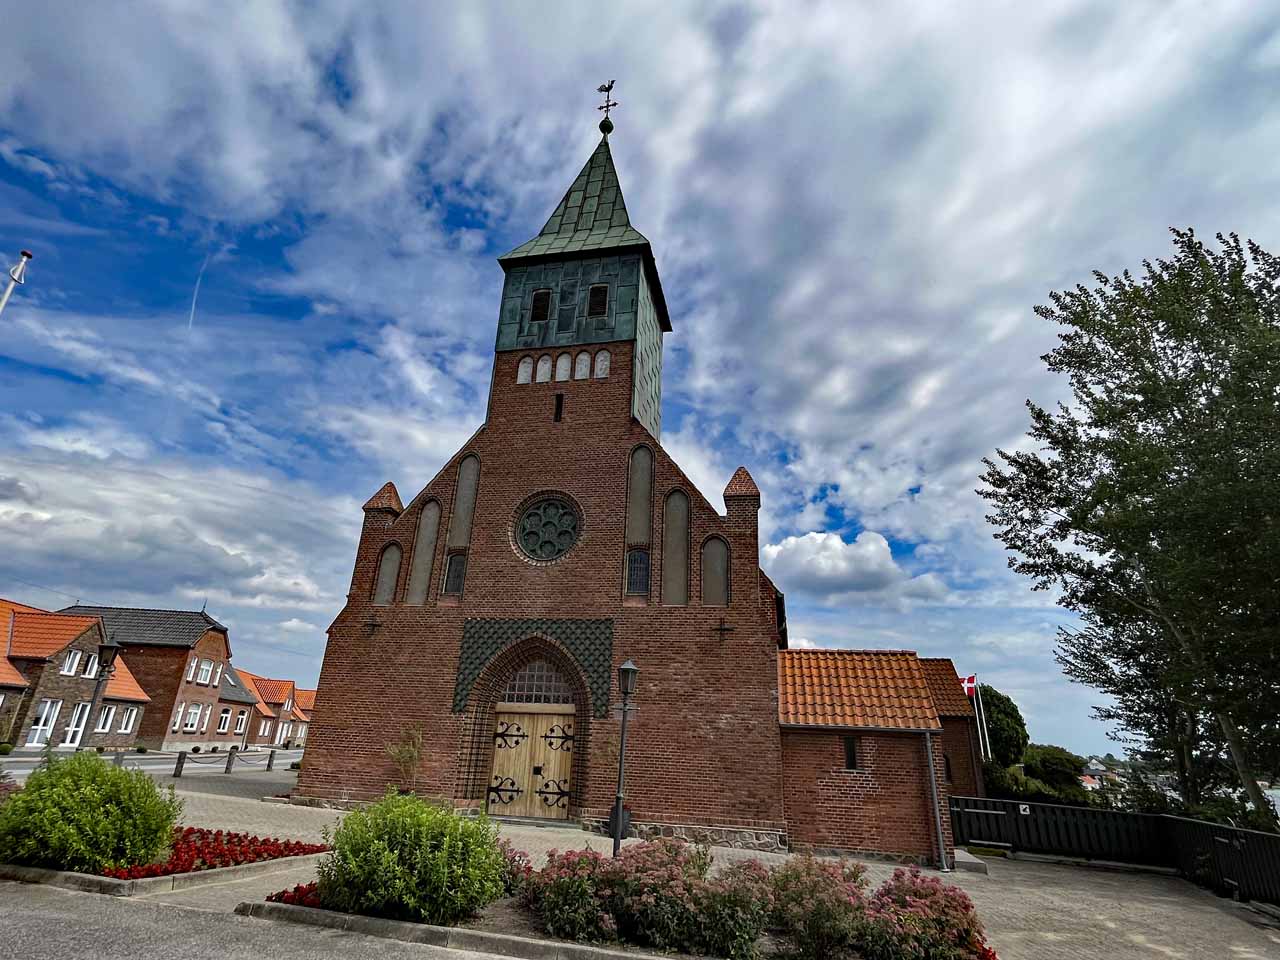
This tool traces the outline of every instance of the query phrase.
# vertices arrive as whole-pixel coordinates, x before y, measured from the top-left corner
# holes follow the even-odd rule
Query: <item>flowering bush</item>
[[[249,834],[192,827],[174,828],[169,858],[162,862],[102,869],[102,875],[120,879],[138,879],[198,871],[323,852],[328,849],[326,845],[259,837]]]
[[[143,771],[116,768],[91,751],[59,758],[50,754],[29,777],[24,788],[0,804],[0,861],[91,873],[149,862],[164,854],[170,844],[175,823],[182,805],[171,788],[163,792]]]
[[[499,851],[504,861],[503,886],[507,896],[518,895],[523,889],[525,883],[533,872],[532,863],[527,853],[515,849],[509,840],[501,838],[497,841]]]
[[[768,924],[774,904],[770,870],[758,861],[750,860],[730,867],[711,879],[697,885],[694,895],[696,923],[692,946],[707,954],[743,960],[757,956],[756,943]]]
[[[706,848],[692,847],[671,839],[660,839],[624,847],[605,871],[606,886],[601,890],[605,906],[613,916],[622,940],[663,950],[684,948],[694,940],[697,925],[694,892],[707,875],[710,864],[710,853]]]
[[[288,890],[284,890],[270,894],[266,897],[266,901],[317,908],[322,907],[318,891],[318,884],[315,880],[306,884],[300,884]]]
[[[823,861],[807,855],[792,858],[773,872],[773,922],[792,942],[795,957],[805,960],[823,960],[850,955],[857,945],[865,922],[865,868],[859,863],[847,861]]]
[[[523,889],[524,901],[545,931],[555,937],[579,941],[608,941],[616,938],[617,927],[613,917],[603,902],[603,891],[608,889],[606,871],[613,862],[592,850],[569,851],[562,853],[551,849],[543,869],[530,875]]]
[[[325,909],[434,924],[452,924],[504,895],[505,862],[498,848],[495,826],[484,816],[470,817],[412,796],[391,792],[367,808],[350,812],[330,837],[334,852],[318,867],[318,894]]]
[[[985,945],[983,928],[967,895],[959,888],[945,884],[939,878],[924,876],[918,868],[899,869],[876,891],[867,904],[867,922],[863,929],[862,948],[867,955],[886,960],[990,960],[995,954]]]

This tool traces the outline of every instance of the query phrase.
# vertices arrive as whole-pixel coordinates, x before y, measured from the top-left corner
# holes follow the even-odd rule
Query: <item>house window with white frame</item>
[[[223,671],[223,664],[218,662],[212,682],[212,686],[217,687],[219,684]]]
[[[219,721],[216,732],[219,734],[224,734],[228,732],[230,728],[231,717],[232,711],[228,708],[223,708],[220,713]]]
[[[109,733],[111,729],[116,711],[116,707],[112,705],[105,705],[101,708],[99,717],[95,729],[95,733]]]
[[[197,657],[192,657],[189,666],[186,677],[186,681],[189,682],[194,679],[199,662]]]
[[[199,665],[199,672],[196,679],[196,683],[202,685],[209,685],[213,669],[213,662],[208,659],[202,659]]]
[[[86,700],[76,703],[64,737],[63,746],[79,747],[88,719],[90,704]]]
[[[261,721],[258,737],[264,737],[270,733],[271,727],[271,722],[268,718]]]
[[[45,698],[41,701],[38,709],[36,722],[32,726],[27,742],[27,746],[41,746],[48,741],[64,701]]]
[[[81,651],[75,650],[69,650],[64,659],[60,672],[64,676],[72,676],[76,673],[82,657]]]
[[[201,714],[201,704],[192,704],[188,709],[184,725],[184,729],[188,731],[195,731],[199,726]]]
[[[98,671],[99,661],[99,657],[97,653],[92,653],[88,656],[82,677],[87,678],[96,678]]]
[[[176,732],[182,723],[185,707],[185,702],[180,702],[174,714],[174,719],[172,727],[172,732]]]
[[[203,714],[203,718],[200,730],[202,734],[206,732],[209,724],[212,709],[212,705],[205,705]]]
[[[122,734],[132,733],[138,712],[138,708],[130,706],[124,709],[121,724],[118,732]]]
[[[247,710],[240,710],[237,715],[234,733],[240,735],[244,733],[247,725]]]

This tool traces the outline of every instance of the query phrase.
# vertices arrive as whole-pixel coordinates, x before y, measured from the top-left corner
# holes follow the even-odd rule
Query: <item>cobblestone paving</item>
[[[1257,915],[1174,877],[993,858],[988,876],[957,871],[946,878],[970,894],[1002,960],[1078,960],[1082,957],[1105,957],[1109,960],[1201,960],[1220,957],[1232,960],[1277,960],[1280,956],[1280,929],[1264,923]],[[321,827],[337,822],[340,812],[269,803],[246,798],[282,792],[292,785],[294,775],[286,771],[238,774],[222,779],[246,781],[243,786],[206,783],[205,776],[185,776],[175,785],[186,802],[183,819],[188,823],[312,841],[321,840]],[[179,891],[152,899],[225,911],[243,899],[260,899],[268,893],[313,879],[313,868],[294,868],[198,891]],[[500,832],[540,864],[549,850],[592,848],[607,853],[611,840],[572,828],[503,823]],[[767,862],[781,862],[785,855],[716,849],[718,862],[756,857]],[[891,864],[867,863],[869,878],[875,884],[892,874]]]

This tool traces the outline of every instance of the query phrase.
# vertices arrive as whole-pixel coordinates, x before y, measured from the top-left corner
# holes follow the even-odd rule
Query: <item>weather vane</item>
[[[606,136],[613,130],[614,126],[609,116],[611,109],[618,106],[618,102],[611,99],[611,93],[616,81],[611,79],[608,83],[599,85],[597,91],[604,96],[604,103],[597,108],[604,111],[604,117],[599,125],[601,130]]]

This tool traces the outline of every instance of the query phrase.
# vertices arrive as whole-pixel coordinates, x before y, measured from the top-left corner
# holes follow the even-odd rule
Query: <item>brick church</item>
[[[600,830],[613,806],[620,734],[619,665],[630,658],[640,669],[627,742],[627,806],[638,835],[674,835],[760,849],[799,847],[850,851],[932,863],[951,855],[948,795],[981,790],[966,700],[948,660],[940,682],[911,651],[788,650],[784,598],[759,565],[759,490],[746,468],[738,468],[724,489],[724,515],[708,502],[660,443],[663,337],[673,329],[652,247],[630,222],[611,154],[607,118],[600,142],[538,235],[498,259],[505,275],[486,418],[471,438],[406,505],[390,482],[367,501],[347,604],[330,627],[298,801],[352,801],[380,795],[391,784],[497,816],[567,820]],[[386,752],[415,729],[423,736],[419,761],[406,772]]]

